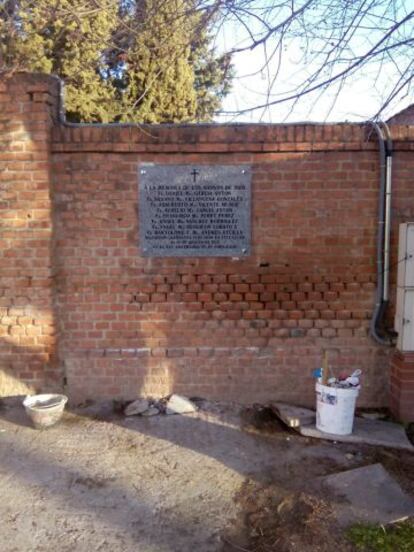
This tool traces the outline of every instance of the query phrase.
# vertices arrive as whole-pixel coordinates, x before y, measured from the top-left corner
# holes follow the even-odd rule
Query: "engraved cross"
[[[196,177],[200,174],[198,170],[197,169],[193,169],[191,173],[191,174],[193,177],[193,181],[196,182]]]

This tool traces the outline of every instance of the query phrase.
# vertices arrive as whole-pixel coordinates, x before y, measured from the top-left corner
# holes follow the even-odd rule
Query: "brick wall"
[[[334,368],[362,368],[364,376],[361,405],[387,405],[391,349],[376,345],[367,335],[375,289],[375,241],[378,195],[378,156],[376,140],[368,141],[363,125],[215,125],[149,127],[84,125],[70,128],[61,123],[53,126],[49,150],[51,164],[53,217],[52,238],[53,306],[59,365],[67,379],[69,394],[76,400],[98,397],[133,397],[139,394],[163,395],[174,391],[192,395],[233,399],[248,402],[276,399],[311,404],[314,400],[312,370],[320,364],[323,349],[329,349]],[[138,169],[141,162],[201,165],[247,163],[252,165],[252,254],[247,258],[145,258],[140,255],[138,228]],[[410,127],[392,127],[396,150],[393,206],[394,236],[399,222],[414,218],[414,197],[411,190],[414,132]],[[393,264],[396,259],[396,242],[393,238]]]
[[[390,405],[393,413],[401,420],[414,421],[414,417],[413,413],[414,407],[414,353],[404,353],[396,351],[392,359],[391,366],[390,389]]]
[[[57,115],[58,80],[40,75],[16,75],[0,82],[0,328],[0,394],[20,393],[40,388],[46,389],[61,381],[56,355],[56,340],[53,309],[53,298],[51,245],[53,232],[50,189],[51,127]]]

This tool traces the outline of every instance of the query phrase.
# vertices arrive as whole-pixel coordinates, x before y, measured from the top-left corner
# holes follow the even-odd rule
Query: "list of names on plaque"
[[[140,174],[140,237],[142,253],[148,256],[233,256],[248,255],[250,248],[250,168],[243,166],[202,166],[196,167],[184,165],[154,165],[141,167]]]

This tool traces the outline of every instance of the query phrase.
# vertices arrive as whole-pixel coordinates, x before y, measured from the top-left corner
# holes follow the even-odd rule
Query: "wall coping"
[[[38,73],[19,73],[2,76],[0,83],[0,91],[8,85],[29,92],[48,92],[57,104],[58,117],[54,117],[55,124],[52,129],[51,148],[53,153],[65,152],[124,153],[258,153],[336,151],[378,151],[377,139],[367,123],[327,123],[311,122],[287,123],[231,123],[171,124],[154,125],[127,123],[95,124],[82,123],[78,124],[69,123],[65,120],[63,96],[63,83],[57,76]],[[390,125],[395,151],[414,151],[414,125]]]
[[[201,124],[183,125],[89,124],[70,125],[64,123],[52,129],[52,151],[56,153],[61,152],[94,152],[109,153],[113,152],[136,153],[258,153],[336,151],[378,151],[377,137],[369,134],[369,126],[365,123],[346,123],[334,124],[312,123],[284,124]],[[414,126],[402,125],[392,125],[391,130],[395,150],[414,151]]]

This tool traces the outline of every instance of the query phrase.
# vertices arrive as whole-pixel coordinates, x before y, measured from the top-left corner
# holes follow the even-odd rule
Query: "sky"
[[[371,118],[380,108],[382,101],[382,91],[393,76],[390,68],[380,79],[376,86],[363,74],[344,87],[339,97],[336,98],[335,90],[325,94],[322,100],[316,101],[311,97],[304,98],[291,112],[289,105],[278,105],[265,109],[259,109],[244,114],[230,115],[224,115],[217,119],[220,121],[255,122],[272,123],[308,121],[323,122],[363,121]],[[263,52],[257,51],[237,54],[233,59],[235,74],[232,91],[223,103],[223,111],[239,111],[249,107],[265,103],[267,97],[269,77],[265,70],[259,71],[264,64]],[[299,58],[294,50],[286,53],[283,71],[278,77],[279,81],[289,82],[291,74],[301,69]],[[382,118],[386,119],[409,105],[414,101],[413,97],[405,97],[396,102],[382,114]]]
[[[331,87],[319,98],[319,92],[310,94],[303,98],[292,108],[291,104],[278,104],[268,108],[239,113],[256,105],[261,105],[278,98],[282,94],[294,89],[305,75],[310,75],[317,68],[315,57],[304,57],[303,38],[296,33],[296,37],[286,41],[280,59],[280,67],[277,79],[269,95],[269,83],[273,81],[278,60],[276,56],[266,63],[275,42],[267,41],[265,47],[261,46],[234,54],[232,58],[235,72],[232,91],[224,101],[222,108],[224,114],[217,117],[218,122],[258,122],[271,123],[309,121],[321,122],[362,121],[372,118],[378,111],[387,95],[401,76],[401,68],[410,67],[412,57],[412,43],[408,48],[392,50],[391,55],[363,67],[362,71],[355,73],[341,88],[341,93],[337,94],[338,87]],[[378,0],[378,9],[372,16],[361,21],[342,57],[355,56],[370,49],[388,30],[392,24],[389,12],[382,12],[382,1]],[[241,24],[233,21],[222,27],[216,37],[218,51],[225,51],[245,46],[252,41]],[[381,118],[385,120],[414,102],[413,92],[405,88],[381,114]],[[393,36],[399,41],[408,37],[413,41],[412,19]],[[413,0],[395,0],[395,7],[400,6],[400,12],[393,14],[396,19],[406,16]],[[319,18],[318,36],[327,36],[329,27],[324,25],[323,18]],[[254,36],[260,36],[260,30],[250,20],[249,24]],[[321,48],[322,40],[316,43],[316,48]],[[354,0],[354,7],[362,0]],[[333,1],[331,5],[339,3]]]

